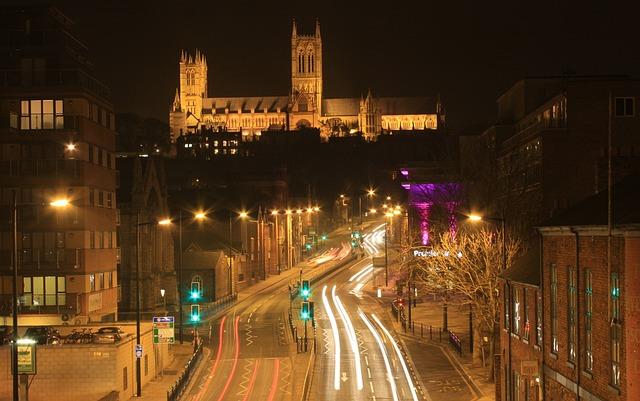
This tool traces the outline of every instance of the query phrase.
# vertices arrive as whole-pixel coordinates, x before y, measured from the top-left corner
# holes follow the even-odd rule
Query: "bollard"
[[[420,323],[420,337],[423,338],[423,325],[424,324]]]
[[[429,334],[430,340],[433,340],[432,329],[432,325],[430,325],[429,328]]]
[[[442,328],[439,328],[439,342],[443,341],[442,340]]]

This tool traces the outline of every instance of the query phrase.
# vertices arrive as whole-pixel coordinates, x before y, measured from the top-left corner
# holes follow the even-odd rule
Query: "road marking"
[[[255,381],[258,368],[260,360],[258,359],[257,359],[254,366],[253,373],[250,380],[245,394],[243,398],[243,401],[247,401],[251,393],[254,386]]]
[[[359,313],[361,318],[370,331],[374,337],[379,347],[381,353],[383,357],[384,362],[387,373],[387,380],[389,381],[393,398],[394,401],[398,401],[398,396],[396,384],[392,373],[387,353],[381,338],[377,331],[369,320],[364,313],[360,309]]]
[[[231,372],[219,397],[218,401],[224,400],[225,395],[231,382],[233,379],[237,365],[240,347],[239,332],[238,330],[239,316],[235,318],[234,326],[234,330],[235,348],[234,359],[232,367]]]
[[[414,401],[418,401],[418,397],[416,393],[415,387],[412,380],[406,364],[404,360],[403,356],[395,340],[390,333],[378,318],[375,314],[371,314],[373,318],[388,338],[392,345],[402,366],[407,382],[411,391],[411,394]]]
[[[327,286],[326,285],[323,287],[322,294],[323,302],[325,310],[329,318],[333,334],[334,346],[334,358],[335,362],[334,367],[334,389],[339,391],[340,387],[340,342],[339,333],[336,320],[326,295]]]
[[[210,374],[200,390],[192,400],[197,401],[202,397],[204,389],[207,388],[210,382],[213,378],[220,361],[222,350],[224,333],[227,333],[224,329],[227,316],[225,316],[220,320],[219,339],[218,350],[214,364]]]
[[[334,285],[332,289],[332,296],[334,304],[335,304],[345,326],[354,357],[357,385],[357,390],[362,390],[363,386],[359,345],[356,336],[351,320],[339,296],[335,295],[336,286]]]
[[[369,383],[372,394],[373,393],[375,392],[373,386],[373,382],[370,381]]]
[[[370,379],[372,378],[370,369],[369,368],[368,366],[367,368],[367,372],[369,380]]]

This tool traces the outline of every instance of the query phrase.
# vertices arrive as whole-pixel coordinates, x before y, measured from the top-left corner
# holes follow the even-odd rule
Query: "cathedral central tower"
[[[292,28],[291,47],[291,110],[295,115],[292,128],[296,126],[318,126],[322,114],[322,42],[319,23],[316,19],[314,35],[304,35],[298,34],[297,26],[294,19]]]

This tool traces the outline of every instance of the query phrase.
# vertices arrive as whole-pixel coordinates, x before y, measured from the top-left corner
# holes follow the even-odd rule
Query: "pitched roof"
[[[585,199],[562,213],[550,219],[539,227],[579,226],[606,226],[608,223],[608,193],[606,190]],[[614,186],[612,192],[612,216],[614,225],[631,224],[636,224],[640,223],[640,209],[638,206],[638,199],[640,199],[640,176],[636,175],[632,175],[625,178]]]
[[[357,116],[359,112],[359,99],[355,98],[335,98],[333,99],[323,99],[322,103],[323,109],[323,115],[327,117],[336,116]]]
[[[501,278],[514,282],[536,286],[540,286],[540,254],[539,241],[531,241],[532,247],[530,248],[521,255],[510,268],[500,274]]]
[[[436,114],[436,102],[435,98],[427,97],[383,97],[375,99],[383,115],[414,114]]]

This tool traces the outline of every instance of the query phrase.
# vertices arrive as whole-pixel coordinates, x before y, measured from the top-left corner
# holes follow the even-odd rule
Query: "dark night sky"
[[[95,1],[59,0],[58,6],[76,22],[76,34],[88,45],[99,77],[112,87],[116,110],[166,120],[177,82],[177,60],[181,48],[201,48],[209,60],[209,96],[286,94],[289,90],[291,17],[296,17],[300,29],[312,32],[315,17],[320,18],[323,40],[325,97],[358,96],[369,88],[379,95],[441,95],[447,108],[449,123],[459,128],[491,121],[495,114],[495,98],[522,76],[559,74],[567,68],[583,75],[617,73],[640,76],[640,50],[635,12],[618,2],[464,1],[388,1],[371,3],[339,2],[225,1]]]

